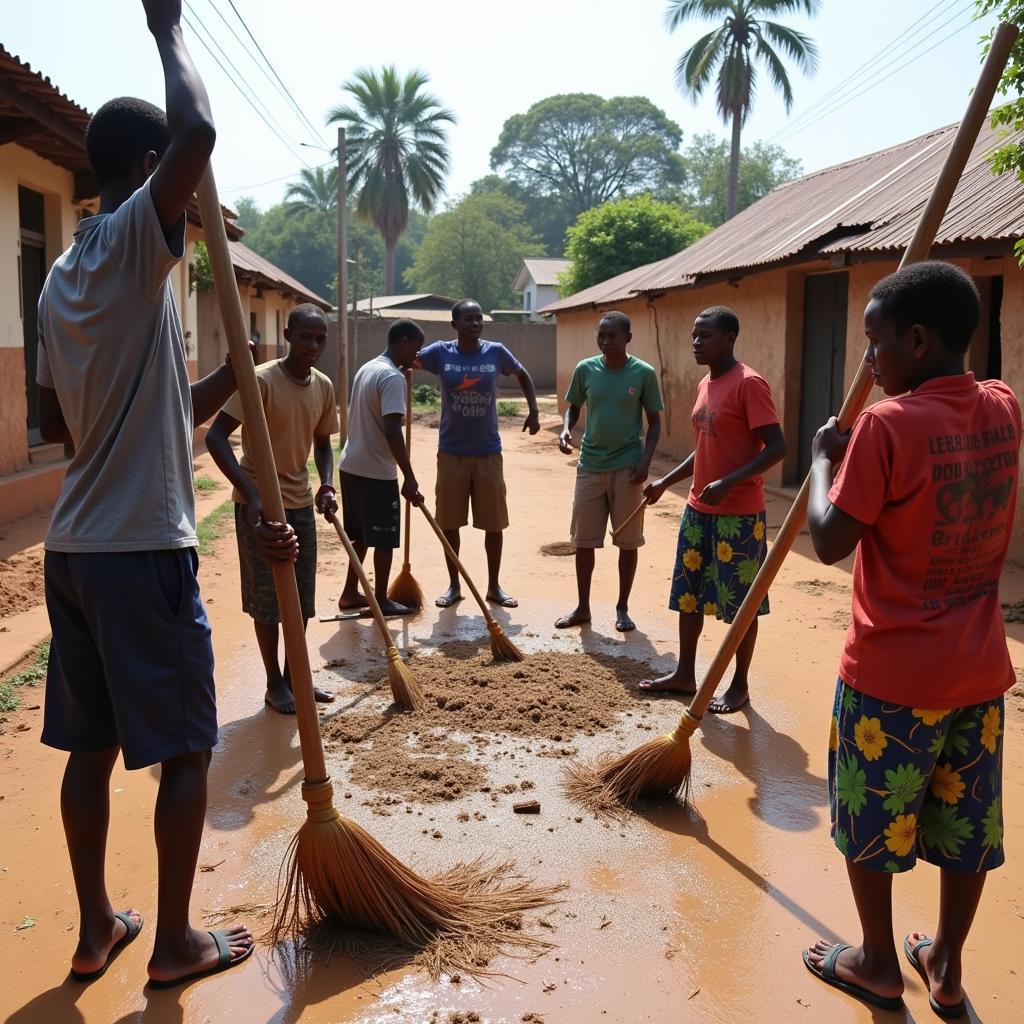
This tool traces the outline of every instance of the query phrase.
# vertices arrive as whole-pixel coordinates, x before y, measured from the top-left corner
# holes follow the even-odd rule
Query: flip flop
[[[934,1013],[944,1019],[958,1019],[966,1015],[966,998],[962,998],[957,1004],[941,1004],[931,994],[930,988],[931,982],[918,956],[918,951],[923,947],[933,945],[934,939],[923,937],[913,948],[910,943],[910,936],[906,935],[903,946],[905,956],[909,964],[915,969],[922,979],[929,993],[929,1004]]]
[[[512,609],[519,606],[518,600],[512,597],[508,596],[502,599],[492,596],[490,594],[486,595],[487,602],[488,601],[500,607]]]
[[[623,613],[617,615],[615,623],[615,629],[620,632],[625,633],[636,630],[635,624],[628,614]]]
[[[464,599],[463,595],[460,593],[459,595],[451,599],[446,598],[444,594],[434,600],[435,606],[443,609],[452,607]]]
[[[715,708],[713,705],[717,702],[713,701],[708,707],[708,712],[712,714],[721,715],[725,715],[734,714],[740,711],[750,703],[749,693],[739,704],[732,707]]]
[[[137,923],[133,920],[129,912],[115,912],[114,917],[120,920],[125,924],[126,932],[111,948],[103,965],[95,971],[87,972],[79,972],[72,968],[69,976],[77,982],[89,982],[101,978],[117,955],[136,938],[142,929],[143,921],[140,914],[140,919]]]
[[[887,1010],[898,1010],[904,1007],[903,997],[889,997],[881,996],[859,985],[839,979],[835,972],[835,966],[839,956],[843,951],[852,947],[848,944],[837,943],[832,945],[819,970],[812,965],[806,949],[802,953],[802,959],[808,970],[821,981],[875,1007]]]
[[[215,931],[209,931],[218,949],[218,962],[214,967],[189,974],[170,980],[156,980],[150,979],[147,983],[150,988],[157,989],[167,989],[191,982],[234,968],[249,958],[255,950],[255,943],[251,944],[242,954],[232,959],[228,940],[225,932],[221,930]]]

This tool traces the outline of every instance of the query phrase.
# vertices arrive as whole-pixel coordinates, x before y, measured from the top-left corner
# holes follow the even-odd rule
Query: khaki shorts
[[[643,484],[630,483],[631,468],[605,472],[593,472],[578,468],[574,494],[571,529],[571,541],[576,548],[603,548],[609,520],[613,530],[627,519],[643,499]],[[613,540],[614,545],[625,550],[634,550],[644,545],[642,512],[630,524],[623,534]]]
[[[467,525],[469,507],[472,502],[474,528],[490,532],[501,532],[509,526],[502,456],[501,452],[483,456],[461,456],[438,451],[435,499],[435,515],[440,527],[445,530],[454,530]]]

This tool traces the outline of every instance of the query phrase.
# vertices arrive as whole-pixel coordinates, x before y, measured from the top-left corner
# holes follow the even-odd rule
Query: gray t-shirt
[[[406,382],[403,373],[391,359],[382,354],[364,364],[355,374],[350,401],[348,435],[339,462],[340,470],[356,476],[387,480],[398,479],[397,467],[384,433],[384,416],[395,414],[406,415]]]
[[[184,548],[197,545],[192,474],[192,410],[184,342],[168,276],[184,252],[184,217],[170,247],[156,213],[148,182],[112,213],[82,219],[71,246],[50,268],[39,302],[38,384],[55,390],[75,448],[53,514],[45,546],[48,550],[68,552],[105,552]]]

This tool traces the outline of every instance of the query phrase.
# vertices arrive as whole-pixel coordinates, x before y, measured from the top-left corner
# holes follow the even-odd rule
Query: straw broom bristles
[[[525,655],[511,639],[505,634],[500,625],[494,618],[490,617],[487,622],[492,656],[496,661],[519,662],[525,660]]]
[[[402,658],[399,651],[393,644],[389,644],[386,651],[388,662],[388,679],[394,703],[402,709],[413,711],[417,710],[422,704],[422,692],[411,671]]]
[[[409,608],[422,609],[425,602],[424,593],[419,583],[412,574],[410,562],[406,561],[401,571],[393,581],[387,595],[390,600]]]
[[[490,956],[513,948],[536,956],[551,945],[523,932],[521,914],[552,903],[565,885],[540,886],[522,878],[500,886],[511,865],[487,864],[480,860],[455,866],[434,880],[421,877],[403,864],[355,822],[339,814],[333,805],[333,787],[329,781],[303,784],[302,795],[308,804],[307,818],[291,844],[279,881],[279,896],[270,935],[275,943],[288,938],[296,939],[316,925],[331,921],[352,930],[377,933],[429,953],[428,967],[433,975],[459,970],[480,973]]]

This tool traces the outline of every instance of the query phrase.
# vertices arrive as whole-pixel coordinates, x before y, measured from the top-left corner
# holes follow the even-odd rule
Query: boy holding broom
[[[577,471],[573,503],[571,539],[576,550],[575,563],[579,605],[571,613],[556,620],[556,628],[566,628],[590,622],[590,595],[596,548],[602,547],[610,518],[613,531],[625,521],[641,501],[643,487],[661,432],[660,412],[663,405],[654,367],[626,352],[632,336],[629,317],[614,310],[601,317],[597,330],[597,344],[601,354],[581,361],[575,368],[566,396],[567,406],[558,448],[565,454],[571,453],[571,434],[586,403],[588,414]],[[622,633],[636,628],[628,612],[628,602],[636,570],[639,547],[644,544],[642,512],[613,542],[619,549],[618,566],[619,584],[615,628]],[[644,413],[647,420],[646,442],[641,444]]]
[[[316,367],[327,343],[327,321],[321,308],[305,302],[291,310],[284,333],[288,346],[288,356],[261,365],[256,369],[287,521],[295,532],[299,544],[295,570],[304,622],[315,616],[315,587],[317,550],[314,508],[323,515],[336,510],[331,434],[339,429],[332,381]],[[242,426],[242,462],[237,461],[228,438],[245,420],[239,395],[233,395],[216,418],[206,437],[207,448],[217,465],[233,485],[243,610],[252,617],[266,676],[265,705],[285,716],[296,713],[287,659],[279,664],[279,613],[272,569],[259,550],[257,529],[264,516],[246,429]],[[312,446],[320,484],[315,496],[310,488],[307,460]],[[323,704],[334,700],[331,694],[314,687],[315,700]]]
[[[977,291],[968,274],[950,264],[924,261],[901,270],[876,284],[864,315],[871,372],[888,397],[864,412],[850,436],[839,434],[834,417],[818,432],[813,445],[808,520],[815,551],[829,565],[856,551],[851,621],[839,669],[828,756],[832,833],[845,862],[864,937],[858,947],[819,941],[802,954],[806,967],[824,981],[878,1007],[900,1009],[904,985],[893,937],[892,875],[913,868],[918,857],[939,867],[941,894],[935,939],[915,930],[904,937],[903,954],[927,985],[932,1011],[947,1019],[963,1017],[962,953],[989,871],[1004,863],[1001,793],[1003,694],[1015,683],[999,602],[999,581],[1014,522],[1021,426],[1021,409],[1010,388],[998,380],[978,382],[964,367],[964,357],[981,312]]]
[[[361,561],[371,546],[374,550],[374,591],[383,615],[411,615],[414,609],[390,600],[387,594],[393,554],[400,540],[400,508],[397,472],[400,468],[404,477],[400,495],[418,507],[424,503],[409,458],[402,429],[407,414],[406,373],[410,372],[425,337],[421,328],[413,320],[399,319],[389,327],[386,350],[359,368],[353,381],[349,412],[349,432],[339,461],[345,531]],[[356,571],[350,566],[338,604],[340,610],[365,607],[367,602],[359,592]]]
[[[692,421],[696,442],[695,451],[670,473],[646,486],[644,494],[653,505],[670,485],[691,476],[693,480],[681,525],[669,608],[679,614],[680,657],[676,669],[663,677],[638,683],[642,691],[692,694],[696,692],[695,658],[705,614],[731,623],[766,555],[766,524],[762,474],[785,457],[786,445],[769,387],[761,376],[735,358],[734,347],[740,324],[734,311],[720,305],[702,311],[693,323],[692,348],[696,363],[710,371],[699,383]],[[734,676],[726,692],[707,708],[714,714],[732,714],[749,702],[748,675],[756,642],[758,624],[755,617],[737,651]],[[767,596],[758,615],[768,614]]]
[[[188,909],[206,810],[208,765],[217,736],[212,645],[198,585],[191,443],[193,422],[209,418],[236,388],[229,364],[189,386],[184,342],[168,275],[185,251],[185,212],[213,150],[215,132],[205,89],[187,51],[180,28],[181,0],[144,0],[143,4],[164,70],[167,114],[139,99],[119,98],[102,105],[89,124],[85,143],[101,194],[99,214],[80,220],[71,246],[53,265],[40,298],[38,381],[41,430],[46,441],[72,443],[75,451],[57,500],[46,542],[45,587],[52,632],[42,741],[70,753],[61,791],[61,809],[80,912],[79,942],[71,958],[71,977],[86,982],[102,976],[115,953],[137,937],[144,923],[137,909],[114,912],[107,894],[104,863],[109,820],[109,778],[120,749],[128,770],[161,764],[154,822],[158,859],[158,915],[148,972],[151,984],[162,988],[235,966],[252,954],[253,936],[242,926],[210,932],[190,926]],[[286,528],[263,530],[264,549],[269,556],[294,557],[294,535]]]

